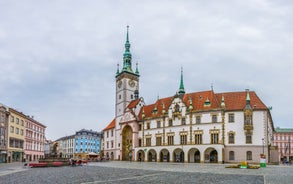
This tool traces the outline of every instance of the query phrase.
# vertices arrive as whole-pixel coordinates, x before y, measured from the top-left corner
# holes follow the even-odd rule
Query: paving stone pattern
[[[208,184],[212,183],[235,184],[242,184],[285,183],[293,183],[293,166],[269,166],[266,168],[261,168],[256,170],[242,169],[227,169],[223,164],[193,164],[171,163],[154,163],[122,162],[118,162],[103,162],[91,163],[85,166],[68,167],[70,166],[60,167],[34,168],[23,167],[22,165],[0,164],[0,184],[16,184],[20,183],[29,184],[48,184],[54,183],[58,184],[81,183],[87,184],[104,183],[117,183],[121,184],[136,183],[192,183]]]

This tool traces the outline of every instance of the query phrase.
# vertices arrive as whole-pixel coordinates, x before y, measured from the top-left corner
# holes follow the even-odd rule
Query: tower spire
[[[181,78],[180,83],[179,92],[178,92],[180,97],[182,98],[185,93],[183,81],[183,69],[181,66]]]
[[[246,107],[247,109],[251,109],[250,100],[250,98],[249,89],[246,89],[246,94],[247,92],[246,97]]]
[[[123,55],[123,68],[122,70],[124,71],[133,72],[132,70],[132,66],[131,62],[132,56],[130,52],[130,48],[129,35],[129,25],[127,25],[127,31],[126,38],[125,47],[125,51]]]

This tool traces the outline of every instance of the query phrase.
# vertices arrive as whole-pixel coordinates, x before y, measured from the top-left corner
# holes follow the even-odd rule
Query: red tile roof
[[[206,91],[190,93],[183,96],[183,102],[188,108],[190,103],[190,99],[192,100],[193,110],[196,111],[206,110],[219,109],[221,108],[221,104],[222,96],[224,97],[225,106],[226,110],[244,110],[246,103],[246,97],[247,93],[246,91],[242,92],[235,92],[219,93],[215,93],[211,89],[210,91]],[[154,104],[146,105],[143,107],[139,114],[139,119],[142,119],[142,113],[144,110],[145,117],[157,117],[162,116],[163,102],[167,113],[174,97],[168,97],[166,98],[158,99]],[[249,91],[250,99],[250,103],[251,107],[255,110],[266,110],[267,108],[265,104],[259,98],[254,91]],[[210,105],[204,105],[207,100],[210,102]],[[157,109],[157,114],[152,113],[156,107]]]
[[[224,96],[225,106],[226,106],[226,110],[242,110],[245,108],[246,102],[246,98],[247,92],[243,91],[244,92],[234,92],[220,93],[216,94],[216,95],[218,99],[220,103],[223,95]],[[267,108],[266,106],[260,99],[254,91],[249,91],[250,101],[250,103],[251,107],[255,110],[266,110]]]
[[[140,99],[135,100],[131,101],[129,105],[128,106],[129,109],[131,109],[135,107],[140,101]]]
[[[107,127],[102,131],[104,131],[114,128],[115,128],[116,121],[115,117],[111,122],[112,123],[109,123]]]

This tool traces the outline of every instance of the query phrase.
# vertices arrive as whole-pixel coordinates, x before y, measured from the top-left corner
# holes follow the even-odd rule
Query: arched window
[[[235,158],[235,156],[234,151],[229,151],[229,160],[234,160]]]
[[[252,152],[251,151],[247,151],[246,154],[246,160],[252,160]]]

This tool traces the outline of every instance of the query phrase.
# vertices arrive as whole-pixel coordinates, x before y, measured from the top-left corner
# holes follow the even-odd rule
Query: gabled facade
[[[46,126],[37,121],[32,117],[28,116],[26,116],[25,121],[25,142],[24,151],[25,157],[24,157],[26,161],[38,161],[40,158],[44,158],[45,156],[44,150],[45,138],[45,134]]]
[[[278,161],[282,163],[291,162],[292,164],[293,156],[293,129],[287,128],[283,128],[277,127],[275,130],[274,135],[273,144],[276,148],[277,149],[279,154],[277,155],[279,156]]]
[[[270,112],[266,106],[260,99],[255,92],[247,90],[239,92],[215,93],[213,90],[188,93],[185,92],[183,81],[183,73],[182,68],[179,89],[174,96],[159,99],[153,104],[146,105],[142,97],[139,97],[139,81],[138,68],[135,73],[131,68],[131,58],[128,31],[127,27],[127,33],[122,70],[117,69],[116,76],[116,108],[114,120],[104,129],[104,133],[114,131],[112,138],[105,135],[104,142],[104,152],[110,154],[112,159],[119,160],[153,161],[160,162],[190,162],[211,163],[234,162],[245,161],[259,163],[261,154],[266,155],[270,163],[270,147],[272,143],[272,134],[274,130],[273,123]],[[114,144],[110,143],[114,140]]]

